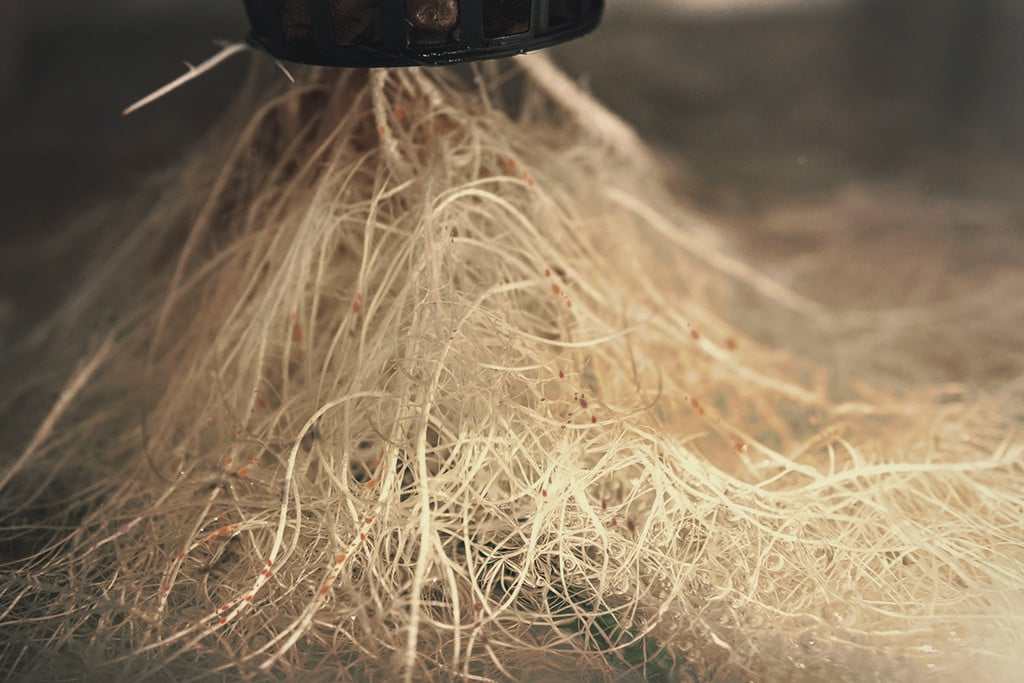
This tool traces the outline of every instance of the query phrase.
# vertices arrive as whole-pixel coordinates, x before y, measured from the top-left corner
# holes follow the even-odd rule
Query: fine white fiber
[[[1021,277],[897,311],[854,310],[786,287],[731,251],[717,228],[682,208],[662,186],[657,163],[630,130],[544,62],[459,70],[301,71],[292,86],[263,64],[228,115],[144,211],[112,220],[88,276],[53,316],[23,340],[3,381],[5,422],[33,415],[32,432],[5,440],[0,511],[0,671],[11,677],[51,681],[72,673],[111,680],[568,680],[916,680],[999,679],[1024,663],[1024,453],[1020,343],[993,344],[1002,378],[933,381],[937,347],[982,353],[989,338],[1020,338]],[[940,336],[923,333],[987,303],[990,315]],[[909,340],[877,351],[878,335]]]

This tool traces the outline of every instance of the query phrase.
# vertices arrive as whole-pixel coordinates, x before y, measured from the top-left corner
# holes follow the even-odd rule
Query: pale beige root
[[[646,154],[612,117],[592,131],[581,90],[560,106],[526,82],[521,106],[501,105],[515,72],[489,68],[473,82],[439,71],[301,73],[298,87],[260,87],[248,95],[153,212],[132,228],[85,288],[32,341],[82,328],[105,306],[119,313],[107,359],[5,489],[1,632],[3,670],[39,677],[68,666],[104,674],[178,680],[202,673],[302,680],[487,678],[513,680],[547,671],[588,671],[594,679],[806,679],[873,680],[1011,670],[1022,644],[1024,533],[1020,382],[935,387],[857,382],[857,367],[837,389],[834,368],[800,355],[870,324],[869,314],[839,310],[787,289],[706,238],[714,228],[684,213],[661,191]],[[961,331],[958,346],[1010,323],[1016,305],[996,303],[991,329]],[[52,543],[26,543],[22,534],[45,526]],[[910,350],[898,359],[911,366],[927,363]],[[533,69],[549,87],[558,78]],[[1020,373],[1019,351],[1006,360]]]

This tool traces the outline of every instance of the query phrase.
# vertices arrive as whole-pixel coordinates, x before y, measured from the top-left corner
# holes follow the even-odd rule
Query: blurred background
[[[791,268],[793,252],[845,249],[858,240],[884,240],[876,262],[849,275],[863,281],[864,268],[888,269],[891,263],[917,258],[924,243],[949,252],[949,264],[973,264],[980,270],[1017,269],[1024,208],[1024,3],[1002,0],[609,0],[604,24],[593,36],[555,49],[556,60],[626,119],[671,163],[670,182],[680,199],[720,223],[738,250],[757,254],[769,272],[778,260],[778,277],[800,288],[800,275]],[[75,282],[76,258],[47,241],[58,231],[99,206],[113,207],[135,195],[153,174],[182,158],[230,101],[246,70],[247,58],[238,57],[129,118],[119,115],[125,106],[184,71],[183,60],[199,62],[215,51],[214,39],[240,39],[248,29],[241,0],[101,0],[97,2],[0,0],[0,348],[39,317]],[[821,297],[843,300],[841,266],[831,274],[836,285]]]

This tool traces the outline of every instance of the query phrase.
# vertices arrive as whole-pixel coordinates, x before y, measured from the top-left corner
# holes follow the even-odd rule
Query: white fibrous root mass
[[[487,65],[473,70],[303,71],[292,86],[263,66],[230,112],[147,210],[110,218],[110,238],[85,281],[19,353],[36,360],[4,382],[44,392],[34,370],[74,340],[80,370],[101,349],[86,377],[69,362],[60,382],[80,380],[40,438],[5,455],[0,580],[0,671],[36,681],[73,670],[120,679],[181,680],[205,676],[267,680],[525,680],[558,672],[598,680],[894,680],[1008,671],[1023,650],[1024,526],[1020,382],[958,385],[869,381],[847,363],[839,378],[825,348],[864,326],[866,314],[826,306],[783,286],[731,252],[726,239],[664,191],[654,157],[583,91],[549,93],[553,71]],[[912,377],[929,358],[909,352],[897,359]]]

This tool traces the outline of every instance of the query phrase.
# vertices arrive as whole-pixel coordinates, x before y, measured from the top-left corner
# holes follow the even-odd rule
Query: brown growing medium
[[[1021,651],[1024,532],[1020,381],[992,387],[835,385],[833,372],[786,350],[816,339],[822,346],[865,324],[865,313],[826,308],[786,289],[730,255],[662,193],[646,152],[612,135],[607,112],[577,94],[556,103],[530,84],[514,117],[498,105],[510,73],[493,70],[469,84],[444,71],[306,72],[296,87],[269,87],[259,77],[150,214],[127,223],[84,286],[34,335],[25,368],[52,361],[71,336],[95,338],[100,361],[36,441],[4,490],[0,597],[0,670],[37,681],[75,670],[114,679],[181,680],[195,675],[306,680],[528,679],[542,672],[591,672],[595,679],[905,680],[921,675],[994,677],[1014,669]],[[1020,301],[1006,298],[991,318],[1000,330],[1020,313]],[[908,377],[925,373],[926,357],[901,356]],[[929,312],[956,317],[955,300]],[[991,330],[960,330],[962,344]],[[746,330],[776,339],[770,348]],[[1019,351],[1003,360],[1020,369]]]

